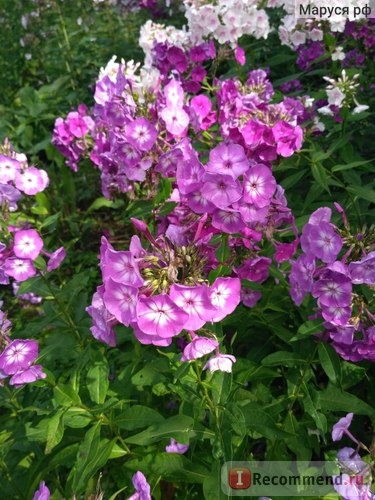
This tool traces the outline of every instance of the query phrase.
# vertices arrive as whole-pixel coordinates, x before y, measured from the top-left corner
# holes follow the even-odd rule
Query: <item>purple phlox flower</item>
[[[212,214],[212,226],[217,229],[226,233],[231,234],[237,233],[241,232],[244,226],[244,221],[240,212],[238,211],[227,208],[225,209],[216,209]]]
[[[184,454],[189,449],[189,445],[186,445],[179,443],[172,438],[171,437],[170,444],[166,446],[165,451],[169,453],[173,453]]]
[[[212,108],[212,104],[210,100],[207,96],[203,95],[199,95],[193,97],[190,102],[191,107],[199,118],[202,120],[207,117],[209,113],[210,113]]]
[[[85,111],[81,106],[80,112],[74,111],[67,114],[66,121],[70,131],[76,138],[80,138],[85,136],[89,130],[92,130],[95,126],[95,124],[91,117],[84,115]]]
[[[203,369],[207,369],[211,372],[220,371],[229,373],[232,371],[232,367],[236,360],[234,356],[226,354],[220,354],[220,353],[210,358],[204,366]]]
[[[332,440],[334,441],[338,441],[342,439],[343,435],[344,434],[345,434],[349,437],[357,444],[359,444],[358,442],[352,435],[348,430],[351,424],[353,417],[353,413],[349,413],[344,417],[343,417],[335,424],[334,425],[332,429]]]
[[[311,214],[309,218],[308,223],[314,225],[318,225],[323,222],[330,222],[331,218],[332,210],[328,207],[320,207]]]
[[[280,121],[272,128],[272,132],[274,137],[277,144],[277,148],[276,149],[277,153],[284,157],[290,157],[293,153],[301,148],[303,137],[303,129],[299,126],[294,126],[284,121]]]
[[[210,286],[209,295],[211,302],[215,308],[215,310],[209,312],[211,322],[216,322],[220,321],[235,310],[240,301],[240,294],[241,284],[239,278],[229,278],[217,278],[214,283]]]
[[[29,259],[23,259],[12,257],[5,259],[4,270],[7,275],[12,277],[18,281],[24,281],[36,274],[36,270],[31,260]]]
[[[332,224],[326,222],[322,222],[319,224],[313,225],[309,223],[304,226],[301,237],[301,244],[302,248],[306,254],[310,254],[328,264],[333,263],[336,259],[343,245],[343,242],[341,238],[336,232]]]
[[[66,256],[66,252],[64,247],[60,247],[52,253],[47,255],[49,258],[47,266],[47,272],[51,272],[59,267]],[[47,254],[46,251],[45,254]]]
[[[299,239],[298,238],[293,241],[294,242],[288,243],[279,243],[275,245],[276,249],[274,256],[275,261],[279,263],[283,262],[290,259],[295,253],[297,249],[299,243]]]
[[[321,311],[323,318],[334,325],[341,326],[345,326],[348,322],[351,316],[351,305],[346,307],[336,306],[324,306]]]
[[[176,168],[184,158],[180,149],[176,148],[169,151],[165,153],[160,156],[154,170],[161,173],[166,177],[176,177]]]
[[[336,343],[347,345],[349,346],[353,344],[354,335],[355,331],[355,327],[352,325],[333,325],[329,323],[325,326],[329,332],[331,339]]]
[[[34,382],[38,380],[46,378],[47,375],[42,371],[42,365],[32,365],[27,369],[18,371],[11,377],[9,381],[10,385],[16,386],[18,388],[25,384]]]
[[[39,485],[39,486],[38,490],[34,493],[33,500],[49,500],[50,498],[50,492],[44,481],[42,481]]]
[[[93,294],[92,305],[87,307],[86,311],[91,317],[93,321],[93,325],[90,329],[93,336],[98,340],[107,344],[112,347],[116,347],[116,336],[113,327],[117,322],[115,318],[109,312],[105,306],[103,301],[104,285],[98,287],[96,292]]]
[[[22,196],[21,192],[10,184],[4,184],[0,183],[0,207],[6,201],[9,207],[10,212],[11,211],[15,211],[17,208],[17,202]]]
[[[216,349],[219,345],[218,341],[207,337],[195,336],[190,343],[185,346],[181,360],[182,362],[189,361],[200,358],[210,353]]]
[[[351,305],[351,300],[352,284],[350,279],[340,273],[332,271],[328,271],[313,285],[312,294],[315,298],[318,298],[318,303],[320,307],[345,307]]]
[[[359,261],[351,262],[348,267],[349,269],[349,273],[352,283],[357,284],[362,284],[375,285],[375,251],[372,251],[364,257]]]
[[[247,171],[249,167],[249,162],[245,154],[245,152],[242,146],[237,144],[220,144],[210,151],[208,164],[206,166],[206,171],[212,173],[217,173],[226,175],[230,175],[234,179],[236,179]]]
[[[201,190],[197,190],[186,195],[186,203],[189,208],[194,212],[198,214],[207,214],[212,213],[215,209],[215,205],[208,200],[204,195]]]
[[[254,307],[258,301],[259,301],[262,296],[261,292],[250,289],[252,288],[242,287],[241,290],[241,300],[243,304],[247,307]]]
[[[125,136],[128,142],[134,146],[142,151],[148,151],[152,148],[156,141],[158,133],[154,125],[149,122],[146,118],[140,117],[129,123],[127,125],[125,129]]]
[[[116,251],[111,248],[107,248],[105,251],[101,261],[102,274],[105,282],[111,278],[116,282],[136,287],[141,287],[144,281],[139,271],[138,265],[134,257],[130,251]]]
[[[137,304],[137,323],[139,328],[143,333],[163,338],[169,338],[179,334],[189,318],[189,314],[175,304],[167,294],[162,294],[148,297],[141,297]]]
[[[246,203],[241,200],[233,204],[234,210],[238,210],[241,215],[244,222],[249,223],[255,223],[257,222],[261,223],[265,222],[269,212],[269,205],[262,207],[264,208],[259,208],[255,205],[251,203]]]
[[[19,172],[16,173],[15,184],[16,188],[28,195],[34,195],[44,190],[48,186],[49,182],[48,174],[45,170],[34,168],[36,167],[28,167],[23,173]]]
[[[152,500],[151,495],[151,488],[142,472],[138,471],[132,477],[133,486],[137,492],[126,500]]]
[[[147,334],[140,330],[136,322],[131,325],[134,334],[138,341],[142,344],[148,345],[150,344],[161,347],[166,347],[172,344],[172,337],[166,338],[162,338],[156,334],[154,335]]]
[[[36,230],[32,229],[27,230],[21,230],[16,232],[14,236],[14,245],[13,247],[14,253],[18,258],[35,260],[40,253],[43,247],[43,241]]]
[[[272,85],[268,78],[268,75],[266,71],[262,69],[256,69],[258,70],[253,70],[248,74],[248,78],[246,82],[246,86],[253,92],[256,92],[262,100],[267,101],[271,99],[274,94],[273,86]]]
[[[264,165],[260,164],[252,167],[244,177],[244,194],[243,198],[245,202],[252,203],[258,208],[262,208],[270,204],[270,200],[274,193],[276,188],[276,182],[269,168]]]
[[[188,160],[182,161],[177,164],[176,178],[178,187],[181,194],[188,194],[194,192],[200,188],[201,184],[201,180],[205,172],[203,166],[196,157]]]
[[[365,480],[364,476],[360,474],[354,475],[343,473],[344,474],[332,476],[333,487],[339,494],[344,500],[373,500],[375,496],[370,489],[370,484],[367,484],[363,481]]]
[[[206,173],[202,180],[204,183],[201,189],[202,195],[209,201],[219,208],[225,208],[234,202],[238,201],[242,195],[242,189],[241,184],[230,175],[221,175]]]
[[[242,279],[247,279],[250,281],[261,283],[267,279],[269,275],[269,268],[271,264],[272,260],[267,257],[260,256],[253,258],[249,259],[245,259],[241,265],[236,269],[238,276]]]
[[[360,456],[356,450],[350,447],[344,447],[338,451],[337,455],[337,459],[339,462],[341,467],[349,474],[353,474],[353,473],[357,474],[363,471],[368,467],[368,464],[362,460]]]
[[[37,359],[39,346],[35,340],[30,340],[28,339],[24,340],[14,339],[4,350],[0,356],[0,368],[6,375],[13,375],[19,371],[26,370]]]
[[[195,331],[202,327],[206,322],[210,320],[211,315],[210,313],[215,310],[209,298],[208,291],[209,291],[208,287],[204,285],[188,286],[173,284],[170,290],[169,295],[172,300],[176,305],[187,313],[189,317],[188,318],[184,325],[184,329]]]
[[[110,313],[120,322],[127,326],[132,322],[136,321],[136,307],[138,296],[138,288],[123,283],[115,282],[112,278],[108,278],[105,282],[105,288],[103,296],[103,300],[104,304]]]

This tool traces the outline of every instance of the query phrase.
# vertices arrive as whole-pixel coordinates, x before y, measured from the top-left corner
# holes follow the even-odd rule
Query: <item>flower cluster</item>
[[[365,296],[357,285],[368,287],[375,285],[375,258],[373,230],[364,233],[351,234],[342,208],[336,203],[337,209],[344,215],[345,229],[341,230],[331,222],[331,209],[324,207],[317,209],[310,217],[308,222],[303,228],[300,241],[303,252],[292,264],[290,275],[291,297],[298,306],[309,292],[317,301],[317,316],[323,319],[326,331],[325,336],[330,339],[335,350],[346,360],[357,361],[364,359],[375,360],[375,320]],[[344,248],[346,252],[339,258]]]
[[[34,363],[38,357],[38,344],[35,340],[25,339],[17,339],[11,340],[9,337],[11,327],[11,323],[7,318],[4,312],[0,311],[0,378],[2,385],[4,379],[9,378],[9,384],[19,388],[24,385],[46,377],[41,365],[35,365]]]
[[[349,447],[345,447],[339,450],[337,454],[337,461],[341,470],[340,474],[333,477],[333,484],[336,491],[342,496],[343,500],[369,500],[373,499],[375,495],[371,490],[371,485],[372,479],[371,468],[369,464],[362,460],[357,450],[361,448],[369,452],[368,448],[362,443],[357,440],[349,430],[353,417],[353,413],[349,413],[338,421],[333,427],[332,432],[332,441],[340,441],[344,435],[350,438],[356,445],[356,449]]]

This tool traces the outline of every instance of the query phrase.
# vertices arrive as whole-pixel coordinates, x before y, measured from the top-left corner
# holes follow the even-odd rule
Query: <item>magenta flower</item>
[[[19,388],[25,384],[34,382],[38,380],[46,378],[47,375],[42,371],[42,365],[31,365],[28,369],[19,371],[14,374],[10,379],[9,383]]]
[[[239,46],[236,46],[234,53],[236,61],[242,66],[246,63],[246,59],[245,52],[243,48]]]
[[[133,486],[137,492],[126,500],[152,500],[151,496],[150,487],[145,477],[142,472],[138,471],[132,477]]]
[[[36,274],[36,270],[31,260],[27,259],[23,259],[11,257],[5,260],[4,267],[5,273],[9,276],[13,277],[16,281],[24,281]]]
[[[225,208],[240,199],[242,195],[242,189],[240,183],[230,175],[221,175],[206,173],[202,180],[204,183],[201,190],[203,196],[209,201],[219,208]]]
[[[128,142],[134,146],[142,151],[148,151],[152,148],[156,141],[157,137],[157,132],[155,127],[144,117],[140,117],[129,123],[127,125],[125,129],[125,135]]]
[[[34,493],[33,500],[49,500],[50,498],[50,492],[44,481],[42,481],[39,485],[39,486],[38,490]]]
[[[189,449],[189,445],[186,445],[179,443],[172,438],[171,437],[170,444],[166,446],[165,451],[169,453],[173,453],[184,454]]]
[[[196,359],[198,359],[210,353],[217,348],[218,348],[219,344],[217,340],[212,339],[205,337],[195,336],[190,343],[185,346],[181,360],[182,362],[186,361],[190,361]]]
[[[147,334],[141,331],[138,326],[136,322],[131,325],[134,334],[137,339],[141,344],[150,345],[150,344],[155,345],[161,347],[166,347],[172,344],[172,337],[166,338],[162,338],[157,335],[153,335]]]
[[[48,186],[49,180],[47,173],[43,170],[32,167],[28,167],[23,173],[17,172],[16,175],[15,182],[16,188],[28,195],[34,195],[44,190]]]
[[[320,306],[335,307],[342,307],[349,306],[351,302],[352,283],[347,277],[338,272],[328,271],[325,276],[314,284],[312,291],[312,295],[316,298],[318,298],[318,302]]]
[[[250,281],[261,283],[267,279],[269,275],[269,268],[271,263],[271,259],[267,257],[260,256],[250,259],[245,259],[241,265],[236,269],[238,276],[242,279],[247,279]]]
[[[80,138],[85,136],[88,132],[94,128],[95,124],[91,117],[82,115],[83,114],[76,111],[73,111],[67,114],[66,123],[70,131],[76,138]]]
[[[232,367],[236,360],[234,356],[226,354],[217,354],[217,355],[209,359],[205,365],[203,369],[207,369],[211,372],[220,371],[229,373],[232,371]]]
[[[220,144],[220,145],[211,150],[209,156],[209,161],[206,167],[207,172],[229,175],[234,179],[236,179],[247,171],[249,167],[249,162],[245,154],[245,152],[242,146],[237,144]]]
[[[92,305],[86,308],[86,312],[90,315],[93,321],[93,325],[90,329],[93,336],[98,340],[107,344],[112,347],[116,347],[116,335],[113,328],[114,324],[117,323],[116,319],[111,315],[105,306],[103,301],[104,285],[98,287],[96,292],[93,294]]]
[[[17,339],[8,344],[0,356],[0,368],[6,375],[13,375],[19,371],[26,370],[35,361],[38,356],[38,350],[39,348],[38,343],[34,340],[21,340]]]
[[[39,255],[44,243],[42,239],[39,235],[37,231],[33,229],[27,230],[21,230],[16,232],[14,238],[14,247],[13,245],[14,254],[19,258],[35,260]]]
[[[262,296],[261,292],[250,289],[251,288],[242,287],[241,290],[241,300],[243,304],[247,307],[254,307],[258,301],[259,301]]]
[[[60,247],[51,254],[48,255],[49,258],[47,266],[47,272],[50,272],[58,268],[66,256],[66,252],[64,248],[65,247]]]
[[[175,304],[168,295],[164,294],[154,296],[148,297],[141,297],[137,304],[137,323],[140,330],[146,334],[157,336],[164,338],[169,338],[179,334],[189,318],[189,314]]]
[[[214,283],[210,287],[209,296],[212,303],[216,310],[209,313],[210,317],[210,321],[215,322],[221,321],[221,320],[234,311],[240,302],[240,294],[241,284],[239,278],[230,278],[226,277],[224,278],[217,278]]]
[[[111,277],[105,281],[105,288],[103,296],[103,302],[110,313],[114,315],[117,320],[127,326],[132,322],[136,320],[136,307],[138,296],[138,290],[136,287],[114,281]]]
[[[295,151],[300,149],[302,144],[303,137],[303,133],[302,128],[298,126],[294,126],[284,121],[280,121],[272,128],[272,132],[274,137],[277,144],[277,153],[284,157],[290,157]]]
[[[213,212],[212,217],[212,226],[217,229],[224,232],[229,234],[240,233],[244,227],[244,221],[240,212],[231,209],[221,210],[218,209]]]
[[[321,313],[324,319],[335,325],[340,326],[346,326],[351,316],[351,306],[346,307],[336,306],[323,306]],[[318,301],[318,305],[322,305]]]
[[[209,312],[214,310],[208,295],[208,287],[204,285],[188,286],[173,284],[170,290],[169,295],[172,300],[176,305],[187,313],[189,317],[188,318],[184,325],[184,329],[195,331],[202,327],[210,318]]]
[[[207,117],[209,113],[210,113],[212,108],[212,104],[210,100],[207,96],[201,94],[193,97],[190,102],[191,107],[199,117],[202,120]]]
[[[244,175],[244,194],[243,198],[245,202],[252,203],[259,208],[268,206],[276,188],[276,182],[269,168],[264,165],[260,164],[250,168],[248,173]]]

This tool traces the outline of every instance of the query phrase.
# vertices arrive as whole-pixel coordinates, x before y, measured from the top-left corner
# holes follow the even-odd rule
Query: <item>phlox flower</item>
[[[173,302],[180,308],[186,312],[189,316],[184,325],[184,329],[195,331],[202,327],[210,318],[209,312],[214,310],[214,307],[211,302],[208,295],[208,287],[204,285],[190,286],[181,285],[177,284],[173,284],[170,289],[169,295]]]
[[[86,311],[91,317],[93,321],[93,325],[90,330],[94,338],[111,346],[116,347],[116,335],[113,328],[114,324],[118,321],[109,312],[105,306],[103,300],[104,286],[102,285],[96,288],[98,290],[93,294],[92,305],[87,307]]]
[[[280,121],[272,128],[272,132],[274,137],[277,144],[276,150],[278,154],[284,157],[290,157],[293,153],[301,148],[303,137],[303,131],[301,127],[297,126],[293,126],[286,122]]]
[[[13,375],[18,372],[29,368],[30,365],[35,361],[38,356],[38,343],[34,340],[20,340],[16,339],[9,344],[0,355],[0,370],[4,372],[7,375]]]
[[[253,290],[250,288],[242,287],[241,290],[241,300],[243,304],[247,307],[254,307],[258,301],[259,301],[262,296],[261,292]]]
[[[66,256],[66,252],[64,248],[65,247],[60,247],[52,253],[47,255],[49,258],[47,266],[47,272],[50,272],[58,268],[63,260],[64,260]]]
[[[344,433],[346,434],[351,424],[353,417],[353,413],[348,413],[345,417],[341,418],[336,424],[335,423],[332,429],[332,440],[334,441],[338,441],[342,439]]]
[[[182,357],[181,356],[181,361],[189,361],[200,358],[210,353],[216,349],[219,345],[218,341],[207,337],[195,336],[190,343],[185,346]]]
[[[143,333],[151,335],[156,335],[162,338],[169,338],[179,334],[182,330],[189,317],[189,314],[175,304],[168,295],[164,294],[148,297],[140,297],[136,307],[137,315],[137,323],[139,328]]]
[[[250,281],[261,283],[267,279],[269,275],[269,268],[272,261],[271,258],[260,256],[253,258],[249,259],[245,259],[241,265],[236,269],[238,276],[242,279],[247,279]]]
[[[306,224],[303,229],[301,237],[301,244],[302,248],[306,254],[310,254],[326,263],[333,263],[336,259],[343,245],[343,243],[340,237],[335,231],[333,226],[327,222],[322,222],[319,224],[314,225],[310,224]]]
[[[126,500],[152,500],[151,496],[150,487],[145,477],[142,472],[138,471],[132,477],[133,486],[137,492]]]
[[[349,273],[352,283],[357,284],[362,284],[375,285],[375,250],[364,257],[360,261],[356,261],[349,263],[348,270],[349,268]]]
[[[242,146],[237,144],[220,144],[220,145],[211,150],[209,156],[209,161],[205,168],[207,172],[223,174],[232,176],[233,179],[236,179],[247,171],[249,167],[249,162],[245,154],[245,152]]]
[[[169,107],[167,106],[161,111],[160,116],[164,120],[167,131],[171,134],[176,137],[180,137],[185,134],[190,121],[189,116],[183,108],[177,107]]]
[[[16,188],[28,195],[34,195],[42,191],[47,187],[49,183],[49,179],[47,174],[44,170],[33,167],[29,167],[23,172],[16,172],[15,182]]]
[[[46,378],[47,375],[42,371],[42,365],[33,365],[28,368],[24,370],[18,371],[9,379],[9,384],[14,386],[18,388],[23,386],[25,384],[34,382],[38,380]]]
[[[13,250],[15,255],[20,258],[27,259],[35,260],[38,256],[40,252],[43,247],[43,241],[36,230],[32,229],[27,230],[21,230],[16,232],[14,236],[14,243]]]
[[[241,213],[235,210],[233,210],[226,208],[228,209],[217,209],[213,212],[212,217],[212,226],[217,229],[229,234],[240,233],[244,226],[244,222]]]
[[[20,163],[16,160],[5,155],[0,155],[0,183],[5,184],[15,180],[16,174],[21,168]]]
[[[318,302],[320,306],[335,307],[343,307],[351,305],[351,297],[352,285],[350,279],[340,273],[328,271],[325,276],[314,284],[312,291],[312,295],[316,298],[318,298]]]
[[[1,184],[0,182],[0,205],[1,207],[5,201],[9,207],[9,211],[14,212],[17,208],[17,202],[22,196],[21,192],[10,184]]]
[[[111,278],[116,282],[121,283],[135,287],[139,287],[142,286],[144,281],[139,271],[139,269],[134,257],[130,251],[117,251],[112,248],[108,248],[104,251],[104,255],[101,259],[101,265],[104,282]]]
[[[147,345],[151,344],[160,347],[166,347],[172,344],[172,337],[166,338],[162,338],[155,334],[156,335],[147,334],[140,330],[136,322],[130,325],[132,327],[134,335],[141,344]]]
[[[127,326],[132,322],[136,320],[136,307],[138,296],[138,290],[136,287],[114,281],[111,277],[105,281],[105,287],[103,295],[103,300],[104,304],[110,313],[120,322]]]
[[[24,281],[36,274],[36,270],[31,260],[29,259],[23,259],[12,257],[5,259],[4,270],[7,275],[12,277],[18,281]]]
[[[179,443],[172,438],[171,437],[170,444],[166,446],[165,451],[169,453],[173,453],[184,454],[189,449],[189,445],[186,445]]]
[[[276,182],[269,168],[264,165],[261,164],[251,167],[248,173],[244,175],[244,193],[243,198],[245,202],[252,203],[258,208],[262,208],[270,204],[270,200],[274,193],[276,188]]]
[[[219,208],[225,208],[234,202],[238,201],[242,195],[242,188],[239,182],[230,175],[222,175],[224,174],[217,175],[209,173],[206,173],[202,180],[204,183],[201,189],[202,195],[209,201]]]
[[[42,481],[39,485],[39,486],[38,490],[34,493],[33,500],[49,500],[50,498],[50,492],[44,481]]]
[[[182,108],[184,104],[184,91],[179,81],[172,79],[164,88],[164,94],[166,101],[167,107],[172,108]]]
[[[125,136],[128,142],[134,146],[142,151],[148,151],[152,148],[156,141],[157,137],[157,132],[155,126],[149,122],[146,118],[140,117],[131,122],[126,125],[125,130]]]
[[[225,277],[223,278],[217,278],[214,283],[210,286],[209,295],[211,302],[215,308],[215,310],[209,313],[210,317],[210,321],[216,322],[220,321],[235,310],[240,301],[240,292],[241,284],[239,278],[231,278]]]
[[[236,360],[235,356],[224,354],[218,354],[209,359],[205,365],[203,369],[207,369],[211,372],[220,371],[229,373],[232,371],[232,367]]]

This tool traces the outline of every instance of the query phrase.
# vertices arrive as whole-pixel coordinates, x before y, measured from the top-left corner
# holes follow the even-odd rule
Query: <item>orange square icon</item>
[[[229,486],[233,489],[244,489],[242,490],[248,489],[251,485],[251,470],[245,467],[241,468],[233,468],[228,471],[228,478]]]

